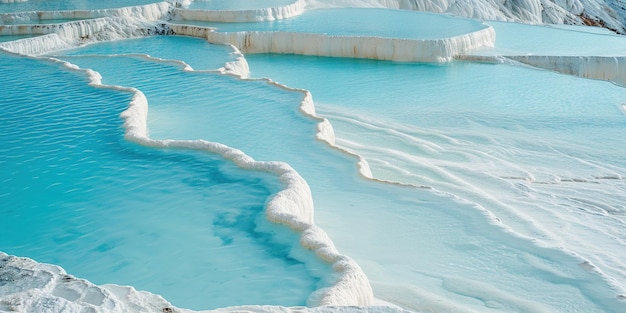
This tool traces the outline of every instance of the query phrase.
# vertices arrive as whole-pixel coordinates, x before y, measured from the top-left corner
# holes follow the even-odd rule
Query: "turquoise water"
[[[197,10],[251,10],[256,9],[280,7],[288,5],[295,3],[296,0],[278,0],[266,1],[244,0],[200,0],[198,1],[192,1],[187,8]]]
[[[341,36],[366,36],[392,38],[423,39],[437,39],[457,36],[480,30],[488,27],[479,21],[429,13],[409,11],[382,9],[344,8],[340,9],[320,9],[307,11],[301,15],[292,18],[266,22],[246,23],[217,23],[185,21],[185,24],[190,24],[215,27],[224,32],[251,31],[272,31],[318,33]]]
[[[317,211],[318,224],[327,230],[340,248],[363,264],[376,291],[398,301],[408,302],[405,297],[420,297],[425,295],[385,284],[389,277],[411,284],[409,271],[437,277],[455,272],[457,266],[467,271],[456,278],[470,278],[482,265],[486,271],[467,282],[489,281],[490,287],[477,285],[473,289],[488,288],[490,294],[498,294],[493,286],[502,291],[520,282],[520,278],[491,277],[496,268],[506,268],[508,273],[530,271],[539,275],[539,280],[553,280],[539,268],[521,270],[522,264],[537,266],[533,258],[554,260],[563,248],[601,266],[606,279],[620,284],[625,280],[623,242],[625,171],[623,134],[626,130],[622,105],[626,99],[624,89],[606,82],[587,80],[515,66],[468,63],[455,63],[443,65],[411,64],[298,56],[247,55],[252,77],[269,77],[288,86],[312,90],[318,115],[329,119],[334,128],[339,146],[362,156],[368,161],[375,178],[431,188],[469,202],[469,206],[440,199],[426,205],[453,214],[467,214],[465,224],[476,217],[478,225],[488,223],[474,215],[484,210],[515,232],[552,247],[553,251],[535,251],[531,248],[510,243],[501,232],[483,225],[484,229],[463,226],[467,233],[452,240],[455,216],[431,222],[414,210],[422,205],[403,204],[405,197],[385,205],[398,214],[397,218],[356,218],[355,210]],[[597,281],[587,286],[571,283],[583,297],[576,300],[552,299],[559,307],[523,307],[522,311],[613,311],[621,305],[596,298],[605,283]],[[490,255],[483,265],[472,263],[464,266],[456,252],[441,246],[441,240],[468,252],[469,259]],[[556,294],[561,287],[552,286],[536,294],[525,289],[525,299],[545,303],[540,298]],[[575,271],[584,260],[571,263],[561,260],[551,264],[566,272]],[[338,221],[350,220],[351,225],[361,225],[363,231],[346,232]],[[365,236],[369,245],[360,249],[354,246],[353,240]],[[517,255],[517,261],[500,260],[491,253],[499,255]],[[304,173],[314,190],[317,179],[315,174]],[[391,274],[399,259],[408,268]],[[583,298],[594,299],[600,307],[593,309]],[[389,216],[389,209],[370,216]],[[433,233],[433,227],[446,229],[442,233]],[[500,279],[507,281],[506,286],[498,286]],[[467,292],[457,286],[459,295]],[[510,247],[517,247],[522,251],[510,251]],[[540,282],[532,285],[540,291]],[[395,229],[391,235],[384,229]]]
[[[0,42],[5,42],[17,40],[27,38],[34,37],[32,36],[12,36],[14,35],[8,36],[3,36],[5,35],[1,36],[0,37]]]
[[[260,304],[303,305],[316,286],[316,280],[303,265],[289,256],[291,246],[275,240],[272,234],[257,230],[258,220],[264,220],[263,210],[266,199],[281,188],[274,178],[264,174],[240,170],[218,157],[202,153],[142,148],[124,141],[119,114],[128,104],[131,95],[123,92],[88,87],[84,76],[41,61],[3,55],[0,80],[5,88],[2,101],[1,134],[3,143],[0,163],[3,180],[1,191],[0,245],[6,253],[29,256],[39,261],[60,265],[75,276],[87,278],[98,284],[111,283],[130,285],[162,295],[176,305],[199,309],[244,304]],[[281,287],[267,290],[268,283]],[[207,294],[220,294],[220,297],[206,297]]]
[[[189,65],[195,70],[216,70],[224,66],[226,62],[234,61],[237,56],[233,53],[232,47],[210,44],[203,39],[180,36],[156,36],[158,37],[137,38],[114,41],[114,42],[97,43],[84,47],[62,51],[64,55],[85,55],[96,54],[103,55],[130,54],[147,55],[162,59],[182,61]],[[179,49],[184,45],[184,50]]]
[[[532,54],[537,55],[585,56],[626,56],[626,36],[606,32],[600,33],[574,27],[565,28],[559,27],[551,27],[490,21],[486,22],[496,30],[497,38],[494,50],[487,50],[482,53],[489,54],[520,55]],[[524,35],[532,32],[533,36]]]
[[[93,0],[29,0],[24,2],[4,3],[0,3],[0,13],[5,13],[29,11],[50,11],[73,10],[93,10],[102,9],[117,8],[161,2],[156,0],[109,0],[105,1]]]
[[[23,22],[18,22],[4,23],[1,25],[19,25],[48,24],[58,24],[70,22],[80,20],[84,20],[82,19],[79,18],[75,19],[48,19],[38,20]]]
[[[456,307],[485,311],[578,311],[593,312],[613,311],[621,305],[604,279],[578,265],[586,261],[557,248],[542,247],[504,231],[486,212],[490,212],[523,236],[532,234],[547,244],[554,240],[542,227],[571,227],[588,235],[597,225],[582,230],[580,221],[568,220],[567,224],[535,225],[547,215],[536,209],[544,204],[529,202],[532,196],[511,197],[509,206],[494,198],[504,191],[517,195],[524,190],[524,172],[512,172],[526,166],[523,158],[551,157],[537,136],[553,138],[551,145],[578,135],[576,124],[592,138],[599,141],[587,154],[605,144],[597,135],[606,132],[607,140],[623,131],[619,100],[624,90],[613,85],[512,66],[465,63],[435,65],[294,56],[248,55],[253,77],[267,76],[288,85],[312,90],[319,114],[329,118],[335,129],[338,144],[366,156],[376,177],[430,187],[434,189],[406,188],[366,181],[356,175],[354,158],[335,151],[314,138],[316,121],[304,117],[297,109],[302,94],[272,87],[263,81],[243,82],[233,77],[183,71],[177,64],[154,62],[140,56],[96,57],[99,48],[105,53],[124,50],[116,43],[87,47],[88,56],[81,56],[78,50],[63,58],[82,67],[93,68],[103,75],[103,83],[137,87],[145,93],[150,105],[148,120],[151,138],[205,139],[235,146],[258,160],[279,160],[288,162],[309,182],[316,207],[316,223],[327,231],[339,249],[357,260],[369,277],[377,297],[420,311],[440,305],[446,310]],[[619,269],[619,243],[603,242],[603,246],[617,247],[605,256]],[[603,157],[621,167],[618,150]],[[517,210],[516,203],[526,203],[537,215]],[[399,155],[413,155],[423,162],[417,164],[403,160]],[[585,87],[601,91],[602,97],[585,92]],[[584,105],[591,101],[605,104],[590,109]],[[397,167],[415,175],[398,175]],[[562,157],[563,167],[576,163]],[[156,49],[156,40],[154,50],[168,54],[171,48]],[[519,161],[518,167],[498,167]],[[129,52],[135,52],[134,43],[129,41]],[[445,294],[446,304],[437,304]]]
[[[213,46],[200,39],[174,36],[133,39],[102,43],[56,53],[52,56],[98,71],[104,84],[139,88],[149,101],[148,129],[151,139],[211,140],[239,149],[258,160],[287,162],[310,184],[315,208],[315,223],[329,234],[339,251],[355,259],[368,276],[376,298],[419,312],[621,312],[624,308],[626,272],[624,238],[626,190],[624,88],[604,82],[576,78],[520,66],[458,62],[442,64],[413,64],[286,55],[246,55],[253,77],[270,77],[281,84],[311,90],[318,115],[331,121],[339,150],[315,139],[318,120],[306,116],[298,109],[305,93],[255,79],[245,80],[212,72],[238,56],[227,46]],[[59,265],[72,274],[99,284],[117,283],[160,294],[177,306],[196,310],[248,304],[305,305],[312,292],[326,285],[330,268],[301,249],[297,233],[266,221],[264,206],[284,186],[268,173],[241,170],[219,156],[198,151],[141,147],[125,140],[120,113],[127,108],[132,95],[123,90],[90,87],[83,72],[72,71],[53,62],[0,54],[0,81],[4,89],[0,104],[0,173],[0,251]],[[309,11],[301,17],[271,23],[215,24],[235,30],[278,30],[327,32],[331,34],[434,37],[485,27],[479,22],[414,12],[346,9]],[[562,53],[582,42],[594,42],[588,53],[619,51],[622,37],[578,31],[495,23],[500,49]],[[374,180],[358,176],[356,153],[368,162]],[[565,33],[564,40],[551,44],[548,38]],[[182,62],[202,72],[191,72]]]
[[[156,139],[203,139],[223,143],[231,147],[244,148],[247,154],[260,161],[281,160],[274,157],[277,151],[284,151],[299,145],[299,133],[314,141],[315,121],[304,117],[297,109],[303,95],[272,87],[261,81],[245,83],[248,88],[242,89],[242,82],[234,77],[222,75],[184,72],[174,65],[149,62],[142,58],[130,57],[103,58],[87,57],[68,57],[67,60],[82,67],[95,69],[102,75],[104,84],[132,86],[141,90],[146,96],[150,104],[148,119],[150,137]],[[257,149],[251,151],[243,143],[255,145]],[[189,131],[202,128],[202,133]]]

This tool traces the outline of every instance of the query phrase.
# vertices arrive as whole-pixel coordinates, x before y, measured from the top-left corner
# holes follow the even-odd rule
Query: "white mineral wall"
[[[0,43],[0,49],[15,53],[29,55],[33,55],[41,53],[45,51],[50,51],[62,49],[68,47],[70,44],[65,41],[59,36],[56,34],[50,34],[33,38],[29,38],[13,41],[2,43]]]
[[[133,98],[127,109],[119,115],[124,120],[125,138],[129,140],[145,146],[158,148],[173,147],[204,151],[219,154],[225,159],[233,162],[240,168],[271,173],[277,176],[284,188],[269,199],[265,206],[265,217],[272,223],[284,225],[295,231],[300,233],[300,245],[314,253],[318,258],[331,264],[333,273],[321,280],[326,283],[307,298],[307,306],[367,306],[373,303],[373,291],[365,274],[356,262],[350,258],[339,253],[331,240],[325,232],[314,224],[314,207],[311,191],[306,181],[287,163],[276,161],[257,161],[240,150],[215,142],[210,142],[203,140],[156,140],[148,138],[147,125],[148,101],[142,92],[135,89],[128,88],[124,90],[135,92]],[[285,86],[280,87],[303,93],[301,108],[310,108],[313,106],[311,94],[302,90],[292,89]],[[91,74],[91,84],[95,86],[102,86],[99,74],[87,71]],[[120,89],[124,87],[110,87]],[[243,66],[247,68],[247,63]]]
[[[622,0],[529,0],[507,1],[479,0],[367,0],[360,1],[346,0],[309,0],[316,6],[381,6],[389,8],[402,9],[440,13],[447,13],[458,16],[488,20],[518,21],[529,23],[572,24],[582,25],[583,21],[579,15],[583,15],[587,18],[601,22],[608,28],[615,30],[621,33],[626,33],[626,6]]]
[[[0,26],[0,32],[4,35],[40,35],[44,34],[48,35],[0,43],[0,48],[15,53],[29,55],[36,55],[56,50],[70,48],[98,37],[97,34],[104,34],[108,37],[113,36],[114,30],[110,25],[110,21],[104,18],[98,19],[84,20],[60,24],[38,25]],[[117,34],[117,38],[127,37],[130,35],[124,34]]]
[[[172,308],[171,304],[159,296],[146,292],[138,291],[131,287],[125,287],[113,285],[97,286],[85,280],[76,278],[66,273],[62,268],[52,265],[38,263],[26,258],[13,257],[0,252],[0,280],[12,283],[0,285],[0,311],[31,312],[134,312],[164,312]]]
[[[210,33],[214,31],[214,29],[209,27],[194,26],[192,25],[176,24],[168,23],[169,30],[174,31],[174,34],[179,35],[189,36],[193,37],[206,38],[208,37]]]
[[[15,53],[31,55],[36,55],[62,49],[70,48],[86,43],[105,40],[111,40],[129,38],[149,33],[157,27],[154,21],[164,17],[168,14],[170,6],[166,1],[155,4],[117,9],[112,9],[92,11],[94,16],[107,15],[107,17],[86,19],[69,22],[53,24],[0,25],[0,35],[56,35],[54,36],[42,36],[14,41],[0,43],[0,48]],[[50,15],[45,18],[74,18],[78,16],[83,16],[85,11],[52,11],[45,13]],[[37,12],[17,13],[18,19],[28,20],[37,16]]]
[[[171,8],[171,4],[167,2],[160,2],[158,3],[150,4],[146,5],[126,7],[117,9],[113,9],[93,10],[92,12],[97,16],[107,16],[130,17],[150,21],[154,21],[167,18],[169,17],[169,12]]]
[[[148,292],[135,290],[131,287],[108,284],[104,285],[96,285],[86,280],[78,278],[68,274],[60,267],[36,262],[30,259],[12,256],[0,252],[0,279],[12,283],[0,285],[0,312],[49,312],[82,313],[86,312],[99,313],[127,313],[131,312],[158,313],[168,312],[175,313],[191,313],[196,311],[187,310],[175,307],[160,296]],[[228,312],[273,313],[334,313],[338,312],[367,313],[409,313],[401,309],[389,306],[349,307],[335,307],[323,306],[312,308],[296,307],[292,308],[275,306],[257,306],[252,305],[226,308],[201,312],[208,313]]]
[[[495,40],[495,31],[490,26],[479,31],[455,37],[435,40],[418,40],[372,37],[361,37],[333,36],[311,33],[287,32],[208,32],[207,37],[209,42],[219,44],[231,44],[244,53],[276,53],[309,55],[335,57],[349,57],[408,62],[442,62],[449,61],[457,55],[467,53],[482,47],[493,47]]]
[[[626,57],[611,57],[589,56],[532,56],[507,56],[507,58],[536,67],[581,77],[610,81],[626,87]]]
[[[0,25],[0,35],[40,35],[56,33],[62,36],[81,37],[87,36],[96,32],[103,30],[107,23],[105,19],[101,18],[97,19],[68,22],[60,24],[39,24],[17,25]]]
[[[0,34],[5,35],[45,35],[36,37],[0,43],[0,48],[15,53],[29,55],[35,55],[78,45],[83,40],[85,40],[91,36],[106,29],[108,22],[103,18],[99,19],[85,20],[60,24],[38,25],[18,25],[0,26]]]
[[[16,24],[14,23],[25,24],[32,22],[37,23],[41,21],[56,19],[90,19],[102,17],[131,17],[151,21],[167,18],[170,7],[170,4],[166,2],[160,2],[152,4],[112,9],[88,10],[47,11],[38,11],[7,13],[0,13],[0,21],[4,24]]]
[[[193,20],[200,21],[223,22],[248,22],[269,21],[288,18],[302,14],[306,8],[306,4],[305,0],[297,0],[292,4],[280,7],[258,9],[252,10],[193,10],[176,8],[172,10],[172,18],[175,20]]]

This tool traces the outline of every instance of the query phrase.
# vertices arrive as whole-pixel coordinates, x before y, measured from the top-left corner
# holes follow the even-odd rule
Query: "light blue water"
[[[20,12],[29,11],[50,11],[73,10],[94,10],[101,9],[118,8],[130,6],[141,5],[160,2],[156,0],[109,0],[105,1],[93,0],[29,0],[24,2],[4,3],[0,3],[0,13]]]
[[[245,304],[303,305],[316,286],[316,280],[302,264],[289,256],[292,247],[257,229],[257,223],[264,220],[263,209],[268,197],[282,188],[274,178],[264,174],[240,170],[216,156],[188,151],[171,151],[142,148],[124,141],[119,114],[128,105],[130,94],[88,87],[84,76],[44,62],[1,54],[0,80],[5,88],[2,99],[0,171],[3,175],[0,190],[0,249],[11,254],[27,256],[39,261],[63,266],[68,272],[99,284],[110,283],[130,285],[162,295],[175,305],[199,309]],[[297,246],[297,235],[291,234],[292,238]]]
[[[216,70],[224,66],[226,62],[234,61],[237,56],[233,54],[233,50],[230,46],[210,44],[204,39],[180,36],[156,36],[158,37],[136,38],[116,41],[112,42],[98,43],[79,48],[63,51],[63,55],[72,55],[109,54],[113,55],[118,54],[146,54],[162,59],[183,61],[195,70]],[[183,51],[180,47],[184,47]]]
[[[292,18],[266,22],[244,23],[219,23],[184,21],[188,24],[215,27],[224,32],[251,31],[273,31],[319,33],[341,36],[367,36],[391,38],[424,39],[436,39],[452,37],[483,29],[488,27],[480,21],[430,13],[398,10],[381,9],[343,8],[341,9],[320,9],[307,11],[301,15]]]
[[[17,22],[11,22],[9,23],[3,22],[2,25],[24,25],[41,24],[58,24],[75,21],[80,20],[84,20],[79,18],[78,18],[76,19],[45,19],[35,20],[24,22],[19,21]]]
[[[297,110],[303,95],[258,81],[244,81],[212,73],[185,73],[179,63],[159,61],[141,55],[183,60],[197,69],[215,69],[233,57],[227,47],[214,47],[194,38],[174,37],[131,40],[95,45],[68,52],[64,59],[101,72],[104,83],[141,88],[150,102],[148,126],[152,138],[205,139],[229,144],[260,160],[277,160],[289,162],[310,184],[315,202],[316,223],[327,231],[341,252],[355,258],[367,273],[377,297],[416,311],[543,312],[621,312],[624,307],[625,264],[624,207],[624,89],[613,85],[514,66],[465,63],[434,65],[270,55],[248,56],[254,77],[269,76],[279,82],[313,91],[318,113],[332,121],[339,146],[366,157],[376,178],[431,187],[418,188],[368,181],[356,174],[356,159],[315,140],[315,122]],[[159,293],[178,306],[201,309],[244,304],[301,305],[318,284],[318,274],[329,269],[308,267],[292,258],[298,237],[281,227],[266,234],[262,209],[266,200],[281,187],[272,176],[240,170],[214,156],[190,151],[146,149],[123,141],[119,114],[129,102],[129,94],[87,87],[85,77],[48,63],[1,54],[0,82],[7,87],[0,102],[5,114],[0,119],[0,167],[3,183],[0,188],[0,250],[63,266],[71,274],[100,283],[115,282]],[[392,24],[394,14],[380,13],[381,20]],[[511,45],[516,43],[516,33],[505,33]],[[339,25],[331,13],[323,18]],[[348,20],[346,10],[337,15]]]
[[[269,77],[286,85],[312,90],[318,114],[329,119],[333,125],[339,146],[366,157],[376,178],[418,185],[425,185],[471,202],[495,216],[514,231],[560,250],[565,249],[583,257],[601,270],[606,279],[619,287],[605,295],[618,294],[626,276],[624,270],[624,198],[626,170],[623,134],[626,130],[622,108],[626,95],[623,88],[604,82],[587,80],[514,66],[465,63],[455,63],[443,65],[410,64],[297,56],[247,55],[253,77]],[[423,220],[413,221],[407,213],[406,222],[389,223],[385,229],[395,229],[399,234],[391,235],[381,229],[379,234],[393,244],[394,249],[386,252],[410,267],[428,273],[450,273],[449,265],[459,262],[446,258],[446,248],[414,249],[414,238],[419,238],[420,245],[434,245],[450,235],[405,235],[418,232],[409,227],[427,227]],[[349,244],[357,232],[346,233],[327,224],[325,210],[317,210],[318,223],[328,231],[341,249],[345,249],[362,264],[376,260],[371,244],[360,253]],[[577,300],[555,300],[560,306],[549,311],[592,310]],[[434,206],[446,211],[473,209],[436,200]],[[601,290],[603,282],[582,288],[583,299]],[[516,268],[513,264],[496,265],[497,261],[491,256],[491,267],[482,277],[487,278],[495,267]],[[366,266],[368,277],[378,280],[380,268]],[[382,219],[361,221],[370,233]],[[473,242],[476,229],[469,228],[465,238],[460,242]],[[565,264],[559,271],[575,271],[578,264]],[[484,254],[471,244],[470,258]],[[333,216],[330,223],[346,218],[356,223],[353,214],[350,218]],[[624,306],[614,304],[599,310],[611,311]],[[545,250],[534,257],[553,259]],[[381,263],[390,268],[395,261],[388,260]],[[424,255],[424,251],[434,251],[439,256]],[[433,262],[412,260],[413,255]],[[439,220],[435,227],[452,223]],[[494,230],[491,239],[503,236]],[[529,295],[524,298],[536,301],[537,295]],[[575,304],[575,309],[564,305],[570,301]],[[405,269],[396,275],[408,275]],[[480,246],[499,244],[483,242]],[[521,311],[538,311],[527,307]],[[535,267],[534,272],[538,274],[543,271]],[[394,211],[401,207],[394,202]]]
[[[244,0],[198,0],[196,1],[192,1],[188,8],[188,9],[201,10],[251,10],[256,9],[280,7],[292,4],[297,0],[278,0],[266,1]]]
[[[626,36],[609,33],[599,33],[574,27],[564,28],[490,21],[486,22],[496,30],[497,38],[494,51],[487,50],[482,53],[495,53],[501,55],[521,55],[532,54],[537,55],[588,56],[626,56]]]
[[[482,206],[506,222],[520,227],[519,232],[536,229],[526,220],[513,222],[518,212],[495,206],[499,201],[479,202],[480,197],[470,198],[466,192],[457,195],[470,201],[460,202],[432,191],[369,182],[356,175],[355,159],[333,150],[314,139],[314,121],[303,117],[297,108],[302,94],[273,88],[263,82],[242,82],[232,77],[198,73],[185,73],[173,64],[151,62],[141,57],[92,57],[69,56],[65,58],[83,67],[93,68],[102,74],[105,83],[135,86],[145,93],[150,103],[149,128],[153,138],[206,139],[221,142],[240,149],[259,160],[280,160],[290,163],[311,185],[316,208],[316,223],[329,232],[340,251],[354,257],[365,270],[373,285],[377,297],[417,310],[461,308],[486,312],[514,311],[609,312],[621,307],[613,289],[601,277],[580,266],[584,260],[556,248],[540,248],[531,241],[520,239],[504,231],[474,206]],[[336,125],[339,144],[350,141],[363,145],[363,151],[381,146],[367,141],[402,129],[394,126],[400,122],[425,129],[414,140],[436,140],[425,145],[440,145],[446,149],[439,152],[447,163],[466,161],[470,167],[478,163],[484,143],[518,137],[497,138],[493,133],[507,134],[506,127],[528,122],[530,131],[564,130],[557,125],[544,127],[560,119],[547,112],[568,112],[568,101],[582,95],[575,109],[564,115],[566,124],[578,122],[577,116],[590,114],[579,105],[591,99],[582,88],[595,82],[515,67],[465,63],[445,65],[426,65],[288,56],[281,57],[260,55],[248,57],[255,76],[271,76],[280,82],[311,89],[322,114],[328,115]],[[362,129],[350,134],[351,119],[378,119],[385,129]],[[481,144],[477,157],[445,145],[453,143]],[[607,125],[619,124],[618,107],[595,112],[598,118],[615,120]],[[538,90],[521,96],[528,106],[521,108],[508,96],[516,90]],[[622,89],[606,84],[603,90],[607,101],[613,101]],[[571,98],[555,102],[552,110],[545,109],[542,99],[557,100],[566,92],[572,93]],[[442,181],[438,188],[457,181],[424,174],[433,181]],[[452,128],[465,135],[462,139],[443,132]],[[520,74],[531,85],[519,87]],[[403,138],[388,136],[382,138],[391,143]],[[481,137],[477,130],[496,128]],[[540,87],[552,79],[557,85]],[[104,45],[90,49],[111,50]],[[429,134],[428,127],[442,127]],[[461,187],[442,190],[455,193]],[[550,93],[558,86],[558,93]]]
[[[258,148],[249,152],[245,149],[247,154],[260,161],[281,160],[274,157],[277,149],[284,150],[299,145],[298,140],[302,137],[294,136],[295,131],[308,135],[312,141],[316,122],[303,116],[297,109],[303,95],[272,87],[261,81],[242,84],[240,80],[231,76],[212,74],[183,72],[175,65],[154,63],[135,57],[98,58],[92,57],[68,57],[67,60],[82,67],[95,69],[102,75],[104,84],[132,86],[141,90],[146,96],[150,104],[148,119],[150,137],[156,139],[202,139],[219,142],[235,148],[243,148],[242,143],[250,143]],[[186,132],[199,127],[206,132],[200,133]]]
[[[6,36],[2,35],[1,37],[0,35],[0,42],[5,42],[17,40],[27,38],[34,37],[30,35],[20,36],[16,36],[10,35],[12,36]]]

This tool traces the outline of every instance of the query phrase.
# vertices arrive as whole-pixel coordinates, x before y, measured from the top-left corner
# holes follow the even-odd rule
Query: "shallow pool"
[[[28,0],[28,1],[8,3],[0,3],[0,13],[6,13],[32,11],[52,11],[75,10],[93,10],[102,9],[117,8],[161,2],[157,0],[109,0],[105,1],[91,0]]]
[[[295,17],[267,22],[245,23],[219,23],[197,22],[196,25],[215,27],[220,31],[225,32],[250,31],[268,31],[299,32],[325,34],[331,36],[356,36],[415,39],[436,39],[454,37],[481,30],[489,27],[480,21],[430,13],[398,10],[382,9],[344,8],[340,9],[320,9],[307,11],[301,15]],[[185,24],[194,23],[185,20]]]
[[[243,0],[206,0],[204,1],[192,1],[187,8],[195,10],[248,10],[279,7],[288,5],[292,4],[296,2],[296,0],[279,0],[265,1]]]
[[[111,283],[128,285],[162,295],[177,306],[202,309],[244,304],[304,305],[309,294],[316,289],[317,278],[300,262],[290,256],[293,245],[297,246],[297,236],[284,229],[286,240],[276,240],[274,232],[280,232],[278,225],[269,233],[260,229],[259,223],[264,221],[264,205],[268,197],[282,188],[275,178],[263,173],[244,171],[218,156],[198,152],[148,149],[126,142],[123,138],[122,120],[118,116],[127,106],[131,96],[125,92],[87,86],[85,76],[46,62],[2,54],[0,58],[3,69],[0,80],[7,89],[3,95],[2,136],[0,164],[3,174],[1,191],[0,248],[8,253],[28,256],[39,261],[63,266],[68,272],[100,284]],[[176,105],[184,100],[178,97]]]

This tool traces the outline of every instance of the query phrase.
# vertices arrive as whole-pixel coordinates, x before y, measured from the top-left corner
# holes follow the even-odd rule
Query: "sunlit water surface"
[[[28,0],[9,3],[0,3],[0,13],[6,13],[32,11],[51,11],[74,10],[91,10],[117,8],[161,2],[157,0],[109,0],[105,1],[95,0]]]
[[[424,12],[384,9],[343,8],[341,9],[319,9],[307,11],[301,15],[290,18],[266,22],[234,23],[216,23],[187,21],[183,23],[205,26],[216,27],[220,31],[228,32],[247,31],[273,31],[317,33],[340,36],[355,36],[414,39],[437,39],[457,36],[483,29],[488,27],[480,21]]]
[[[5,42],[17,40],[27,38],[32,37],[34,36],[26,35],[5,35],[0,35],[0,42]]]
[[[316,289],[316,279],[303,264],[289,256],[293,246],[298,246],[297,237],[281,227],[269,227],[270,232],[259,231],[259,225],[265,223],[264,206],[268,197],[282,188],[274,178],[261,173],[240,170],[218,156],[190,151],[158,150],[139,147],[124,140],[119,115],[127,106],[131,96],[127,93],[90,87],[84,75],[41,61],[1,54],[0,80],[5,89],[2,99],[0,168],[3,175],[0,190],[0,249],[10,254],[31,257],[38,261],[60,265],[70,273],[98,284],[113,283],[132,286],[162,295],[177,306],[201,309],[247,304],[303,305],[311,292]],[[243,83],[238,89],[243,95],[256,93],[258,88],[247,89]],[[282,237],[278,241],[273,233],[280,233]]]
[[[149,126],[152,138],[204,139],[221,142],[240,149],[258,160],[279,160],[288,162],[309,182],[314,195],[317,224],[327,230],[341,251],[355,258],[366,271],[378,297],[417,310],[437,309],[442,310],[600,312],[613,311],[621,306],[614,288],[605,278],[619,280],[621,261],[620,243],[602,236],[583,238],[600,229],[619,237],[619,213],[587,222],[595,213],[574,208],[569,213],[558,206],[560,200],[544,201],[552,196],[567,202],[568,194],[560,194],[560,181],[575,187],[580,176],[607,182],[612,189],[622,189],[620,151],[602,153],[601,161],[611,165],[609,172],[580,166],[581,154],[598,157],[598,149],[623,130],[620,102],[624,90],[613,85],[513,66],[464,63],[426,65],[293,56],[248,55],[254,77],[269,76],[279,82],[312,90],[319,114],[331,119],[340,145],[365,156],[377,178],[435,188],[431,190],[370,182],[356,175],[354,158],[339,152],[314,139],[316,121],[306,118],[297,109],[303,94],[269,86],[265,81],[243,82],[234,77],[184,72],[178,64],[151,61],[141,56],[94,56],[98,49],[121,52],[104,45],[86,48],[90,55],[81,56],[79,50],[63,59],[101,73],[105,84],[132,86],[144,91],[150,103]],[[602,247],[612,247],[608,252],[585,245],[577,257],[561,249],[574,246],[559,241],[560,229],[572,229],[575,244],[603,242]],[[586,150],[570,145],[573,135],[593,147]],[[521,235],[539,238],[540,244],[505,231],[508,226]],[[606,204],[619,212],[618,200],[606,198]],[[590,269],[602,265],[607,273],[603,276]],[[543,186],[556,190],[546,196],[546,191],[532,193]],[[586,87],[602,91],[600,96],[587,94]],[[600,103],[593,111],[584,106],[586,102]],[[581,188],[571,192],[598,192]],[[595,264],[595,255],[607,264]],[[240,88],[249,85],[254,92]]]
[[[227,46],[212,46],[197,38],[156,37],[97,44],[66,52],[60,58],[103,74],[103,83],[139,88],[149,98],[149,133],[155,139],[207,139],[239,148],[256,159],[288,161],[310,184],[316,207],[316,223],[328,232],[340,251],[356,259],[370,279],[377,297],[412,309],[426,311],[619,312],[624,308],[625,250],[624,216],[626,164],[624,160],[624,89],[608,83],[575,78],[516,66],[461,63],[434,65],[276,55],[247,55],[254,77],[264,77],[313,92],[318,114],[332,121],[339,146],[366,158],[376,178],[420,186],[416,188],[368,181],[356,174],[356,159],[315,140],[315,122],[297,110],[303,94],[273,86],[264,81],[242,81],[232,76],[184,71],[180,59],[198,70],[216,69],[236,57]],[[280,226],[267,234],[262,210],[266,200],[281,187],[274,178],[264,174],[240,170],[216,156],[191,151],[146,149],[124,141],[119,114],[128,105],[129,93],[87,86],[85,76],[45,62],[1,54],[0,80],[6,89],[0,102],[5,113],[0,119],[2,184],[0,194],[0,251],[63,266],[69,273],[99,283],[125,284],[158,293],[177,306],[200,309],[246,304],[302,305],[318,284],[319,269],[291,257],[298,238]],[[399,15],[413,13],[347,9],[339,11],[316,10],[294,19],[266,23],[214,24],[226,30],[311,30],[341,35],[412,37],[402,29],[420,30],[419,39],[448,36],[484,25],[469,20],[457,25],[427,14],[407,27]],[[537,30],[536,36],[516,35],[533,31],[529,26],[495,23],[500,50],[562,53],[581,40],[620,50],[623,38],[568,30]],[[30,4],[44,10],[81,9],[75,2],[34,1],[0,6],[0,11],[26,10]],[[546,48],[554,31],[569,34],[554,48]],[[107,7],[143,4],[137,1],[107,2]],[[542,39],[523,45],[523,38]],[[87,8],[100,8],[94,1]]]
[[[18,21],[4,22],[0,25],[18,25],[25,24],[29,25],[54,24],[60,24],[74,21],[81,20],[83,20],[79,18],[75,18],[77,19],[41,19],[25,21]]]
[[[266,1],[244,0],[197,0],[192,2],[185,8],[197,10],[251,10],[256,9],[280,7],[292,4],[296,2],[296,0],[276,0]]]
[[[534,55],[583,56],[626,56],[626,36],[614,34],[606,30],[587,27],[563,26],[544,26],[490,21],[486,22],[496,30],[497,38],[494,49],[486,49],[479,53],[486,54],[509,55],[525,55],[530,54]]]
[[[157,36],[155,37],[135,38],[94,44],[79,48],[67,50],[63,51],[63,55],[112,55],[123,54],[146,55],[161,59],[182,62],[190,66],[195,70],[216,70],[224,66],[225,63],[233,61],[238,57],[230,46],[210,44],[204,39],[179,36]]]
[[[370,164],[374,177],[389,181],[428,187],[471,202],[515,232],[558,250],[563,249],[580,256],[592,264],[615,289],[612,293],[621,294],[626,279],[623,229],[625,222],[626,163],[623,157],[626,145],[622,135],[626,130],[623,106],[626,101],[624,88],[605,82],[581,79],[517,66],[464,63],[426,65],[281,55],[247,55],[253,77],[269,77],[285,85],[312,90],[318,114],[329,119],[334,128],[339,146],[363,156]],[[335,232],[329,227],[332,237],[341,243],[342,237],[353,237],[354,233]],[[411,238],[391,241],[403,250],[412,245]],[[325,228],[322,211],[317,221]],[[437,206],[446,207],[445,202],[438,202]],[[474,250],[466,258],[476,256]],[[399,229],[395,224],[389,229]]]

